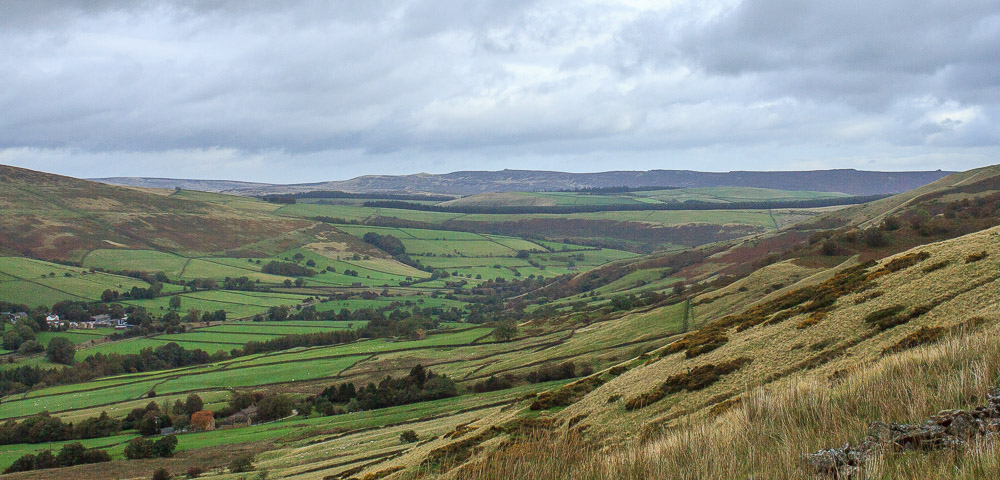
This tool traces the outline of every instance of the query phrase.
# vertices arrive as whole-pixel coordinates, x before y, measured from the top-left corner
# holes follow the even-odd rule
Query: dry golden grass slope
[[[834,218],[844,219],[850,224],[865,228],[878,225],[888,216],[895,214],[904,209],[918,198],[924,195],[952,190],[958,187],[980,181],[992,179],[1000,176],[1000,165],[994,165],[952,174],[941,179],[918,188],[880,200],[843,209],[829,214]]]
[[[465,478],[804,478],[801,454],[863,439],[868,421],[917,422],[943,408],[964,408],[981,404],[1000,374],[1000,314],[997,310],[997,280],[1000,276],[1000,231],[999,227],[928,245],[881,260],[822,275],[790,270],[800,283],[769,294],[748,309],[712,312],[701,332],[554,392],[552,405],[565,407],[540,411],[540,419],[558,426],[512,440],[512,420],[535,417],[539,412],[507,411],[476,422],[477,432],[494,432],[447,442],[439,439],[359,473],[401,478],[427,475]],[[979,443],[967,452],[940,452],[883,456],[870,467],[871,478],[928,478],[977,477],[980,470],[998,466],[996,446]],[[565,460],[540,457],[535,451],[564,451]],[[543,476],[517,476],[518,468]],[[697,347],[710,342],[715,349]],[[408,470],[390,472],[397,465]]]

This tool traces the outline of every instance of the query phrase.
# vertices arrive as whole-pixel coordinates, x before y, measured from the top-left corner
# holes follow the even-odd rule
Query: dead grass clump
[[[654,390],[640,395],[625,402],[625,409],[630,410],[644,407],[661,399],[668,395],[684,391],[692,392],[703,389],[715,383],[724,375],[734,372],[752,360],[746,357],[719,364],[707,364],[696,367],[687,372],[669,377]]]
[[[983,252],[974,253],[967,256],[965,262],[967,264],[977,262],[982,260],[988,257],[989,253],[985,251],[981,251]]]
[[[922,269],[923,273],[930,273],[943,268],[950,264],[952,262],[949,260],[942,260],[927,266]]]
[[[869,313],[864,319],[864,322],[872,325],[881,331],[887,330],[891,328],[902,324],[908,322],[910,318],[901,314],[907,308],[903,305],[898,304]]]

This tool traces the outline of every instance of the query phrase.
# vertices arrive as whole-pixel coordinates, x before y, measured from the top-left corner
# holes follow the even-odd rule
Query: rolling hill
[[[77,252],[83,268],[9,256],[10,275],[0,268],[0,287],[28,265],[42,273],[31,281],[76,289],[81,276],[101,285],[144,280],[80,268],[155,270],[167,278],[162,295],[147,299],[119,298],[123,305],[166,317],[170,296],[180,297],[181,310],[230,308],[232,318],[189,322],[134,338],[103,338],[104,333],[38,332],[40,342],[61,335],[77,344],[76,361],[111,369],[95,354],[169,358],[172,363],[91,376],[83,367],[54,364],[41,355],[11,352],[0,366],[0,417],[20,424],[51,415],[80,425],[106,411],[115,420],[155,402],[180,426],[189,419],[174,404],[197,394],[225,429],[179,433],[174,457],[126,460],[126,447],[142,436],[131,427],[107,436],[5,445],[0,457],[4,469],[78,441],[109,454],[112,462],[10,474],[10,478],[144,478],[161,466],[175,473],[201,467],[203,478],[240,479],[230,461],[245,452],[258,476],[301,479],[706,478],[805,478],[828,475],[806,459],[808,453],[864,443],[873,422],[917,425],[929,417],[948,422],[965,414],[939,410],[981,407],[1000,382],[1000,322],[995,301],[1000,259],[1000,167],[987,167],[938,179],[915,190],[861,205],[810,210],[781,225],[769,211],[770,226],[645,255],[546,238],[584,217],[616,223],[628,212],[565,215],[468,215],[370,208],[355,203],[279,205],[239,196],[187,191],[134,190],[14,170],[6,192],[40,191],[44,199],[65,194],[67,204],[16,204],[11,225],[33,213],[38,222],[93,220],[71,234],[88,240]],[[962,449],[893,447],[842,465],[860,478],[979,478],[999,467],[994,443],[975,435],[957,438],[943,428],[933,439],[961,443]],[[169,240],[173,231],[148,219],[174,210],[181,224],[209,214],[224,223],[240,218],[268,225],[253,242],[207,255],[168,251],[166,240],[136,237],[130,250],[88,239],[122,228],[114,208],[145,222]],[[248,426],[233,410],[242,397],[257,409],[287,400],[287,416]],[[237,274],[258,279],[265,290],[203,289],[206,277],[220,281]],[[717,231],[733,213],[724,211],[668,213]],[[762,191],[729,187],[682,193],[739,199]],[[483,229],[516,224],[536,227],[539,237],[517,237]],[[169,344],[206,353],[186,357]],[[600,224],[577,224],[581,238]],[[391,390],[399,382],[410,382],[407,395]],[[343,394],[348,383],[368,394]],[[765,192],[799,198],[804,192]],[[90,307],[116,303],[88,299]],[[45,274],[61,266],[68,275]],[[309,267],[326,273],[299,274]]]
[[[306,221],[258,215],[251,217],[232,207],[172,196],[133,189],[113,186],[13,167],[0,166],[0,226],[5,233],[0,240],[0,252],[47,259],[79,260],[85,252],[98,248],[144,248],[205,253],[239,249],[266,239],[291,234],[312,224]]]
[[[630,186],[655,187],[746,187],[791,190],[834,192],[856,195],[871,195],[901,193],[942,178],[952,172],[874,172],[843,169],[845,170],[766,172],[728,172],[720,173],[679,170],[615,171],[595,173],[576,173],[518,170],[488,171],[467,171],[442,174],[428,174],[363,176],[348,180],[284,185],[228,185],[221,182],[193,180],[172,180],[125,177],[94,179],[99,181],[124,185],[143,186],[172,187],[186,184],[214,190],[228,187],[224,191],[247,195],[282,194],[326,190],[353,192],[418,192],[465,195],[493,192],[528,191],[551,191],[573,189]]]

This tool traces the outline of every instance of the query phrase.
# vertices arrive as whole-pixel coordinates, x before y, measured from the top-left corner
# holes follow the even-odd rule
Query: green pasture
[[[130,290],[134,285],[144,289],[150,286],[146,283],[133,278],[103,273],[92,273],[84,268],[66,266],[48,262],[20,257],[0,257],[0,270],[5,276],[0,279],[0,300],[32,306],[44,305],[49,306],[57,302],[65,300],[90,301],[99,300],[102,293],[108,289],[120,291]]]
[[[261,313],[265,313],[269,308],[283,305],[294,306],[305,300],[308,296],[271,292],[250,292],[214,290],[183,293],[177,295],[181,300],[181,305],[178,313],[182,315],[192,309],[207,311],[225,310],[229,318],[246,318]],[[140,306],[155,315],[162,315],[169,311],[169,303],[171,296],[165,296],[152,299],[131,300],[124,302],[131,305]]]

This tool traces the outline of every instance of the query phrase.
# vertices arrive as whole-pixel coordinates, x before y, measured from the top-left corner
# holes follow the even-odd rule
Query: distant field
[[[103,291],[107,289],[122,291],[128,290],[135,286],[142,288],[150,287],[147,283],[133,278],[101,273],[92,273],[83,268],[66,266],[43,261],[18,257],[0,257],[0,270],[4,275],[0,280],[0,300],[16,303],[22,303],[30,306],[49,305],[64,300],[79,300],[88,301],[99,300]]]
[[[745,202],[810,200],[847,197],[850,195],[832,192],[790,191],[760,188],[738,187],[711,187],[701,188],[667,189],[618,193],[568,192],[518,192],[488,193],[469,196],[441,203],[438,205],[454,207],[464,206],[471,207],[562,206],[608,205],[630,205],[666,203],[691,201],[715,203],[734,203]]]
[[[284,305],[293,306],[302,302],[308,296],[273,292],[245,292],[216,290],[218,291],[202,291],[178,294],[181,300],[181,305],[179,312],[183,314],[192,309],[207,311],[225,310],[231,318],[244,318],[266,312],[268,308]],[[166,296],[153,299],[139,300],[130,300],[124,303],[142,307],[156,315],[161,315],[168,311],[170,297]]]
[[[0,413],[0,419],[34,414],[45,409],[53,412],[135,400],[154,388],[158,394],[225,387],[258,386],[270,383],[289,382],[336,376],[359,361],[373,354],[404,349],[432,348],[457,344],[469,344],[490,332],[490,328],[474,328],[466,330],[432,335],[423,340],[395,342],[384,339],[367,340],[341,345],[284,351],[264,356],[257,355],[230,360],[216,364],[145,374],[124,375],[96,382],[45,388],[31,392],[27,398],[16,396],[6,400]],[[153,347],[164,344],[166,340],[137,339],[112,343],[80,351],[77,356],[90,355],[99,351],[104,353],[129,351],[133,353],[138,351],[137,347]],[[220,349],[227,350],[233,346],[219,343]],[[227,334],[206,332],[205,335],[223,336]],[[170,337],[199,334],[193,332]]]

